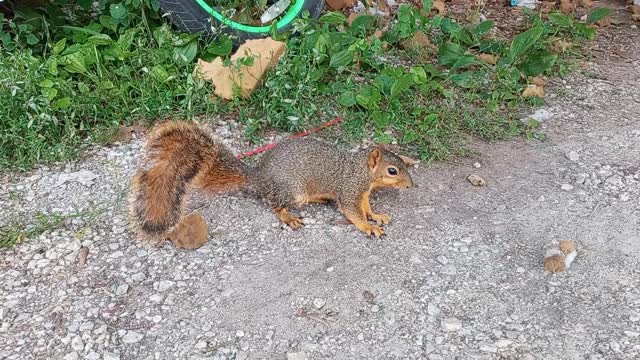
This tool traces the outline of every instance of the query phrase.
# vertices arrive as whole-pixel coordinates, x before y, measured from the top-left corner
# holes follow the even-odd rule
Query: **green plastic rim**
[[[201,7],[217,20],[237,30],[252,33],[267,33],[271,31],[272,25],[268,26],[252,26],[239,23],[227,18],[207,4],[204,0],[196,0],[200,7]],[[276,22],[276,27],[278,30],[292,22],[301,11],[304,4],[304,0],[297,0],[287,11],[284,16],[280,20]]]

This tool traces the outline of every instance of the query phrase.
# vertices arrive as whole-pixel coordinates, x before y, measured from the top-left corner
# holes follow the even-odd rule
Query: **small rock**
[[[302,352],[292,353],[294,352],[287,353],[287,360],[306,360],[307,358],[306,354],[303,350]]]
[[[481,168],[481,164],[478,162],[476,162],[472,165],[476,168]]]
[[[436,260],[441,264],[443,265],[447,265],[448,261],[448,259],[444,256],[440,255],[442,256],[438,256]]]
[[[141,272],[140,272],[131,276],[131,279],[136,282],[142,282],[145,278],[145,274]]]
[[[130,285],[124,284],[117,286],[116,292],[115,292],[117,296],[121,296],[126,294],[128,290],[129,286]]]
[[[578,153],[574,151],[571,151],[567,153],[566,156],[569,160],[574,162],[578,161],[580,157]]]
[[[329,267],[325,270],[328,272],[333,272],[334,271],[334,267]]]
[[[432,316],[436,316],[438,315],[440,311],[436,304],[430,303],[428,303],[427,308],[427,313]]]
[[[158,291],[163,292],[169,289],[175,285],[175,282],[168,280],[163,280],[159,282]]]
[[[72,339],[71,344],[72,349],[81,354],[84,349],[84,343],[81,337],[80,336],[76,336]]]
[[[242,341],[240,344],[240,348],[242,351],[246,351],[250,349],[249,348],[250,346],[248,341]]]
[[[505,348],[512,344],[513,342],[513,341],[505,339],[499,339],[501,340],[497,340],[494,344],[499,348]]]
[[[519,273],[524,273],[525,271],[526,270],[522,267],[517,267],[516,272]]]
[[[313,302],[314,307],[317,309],[321,309],[326,304],[326,300],[321,298],[315,298]]]
[[[140,333],[133,331],[129,331],[122,337],[122,341],[127,344],[137,343],[138,342],[143,339],[144,335]]]
[[[115,353],[108,352],[104,352],[103,355],[103,360],[120,360],[120,355]]]
[[[472,174],[466,177],[467,181],[469,181],[472,185],[480,187],[486,185],[486,181],[483,178],[476,174]]]
[[[388,311],[384,313],[384,318],[386,322],[388,325],[392,325],[395,324],[396,320],[396,316],[395,312],[391,311]]]
[[[200,349],[205,349],[207,346],[207,342],[205,341],[200,341],[195,344],[195,348]]]
[[[498,351],[497,347],[491,344],[481,344],[480,347],[480,351],[485,352],[491,353],[495,353]]]
[[[96,352],[92,352],[88,354],[83,358],[86,360],[99,360],[101,356],[97,353]]]
[[[149,299],[153,302],[160,303],[162,302],[164,298],[162,294],[157,293],[157,294],[152,295]]]
[[[443,330],[449,332],[458,331],[462,329],[462,325],[461,321],[455,318],[446,318],[441,321],[441,326]]]
[[[536,121],[541,124],[547,120],[553,115],[548,110],[542,109],[540,109],[528,116],[521,119],[521,122],[525,125],[529,125],[529,120],[532,119]]]
[[[360,334],[358,334],[357,338],[359,341],[363,341],[364,340],[364,336],[361,332]]]
[[[69,353],[64,356],[63,359],[64,360],[77,360],[79,357],[76,351],[73,352]]]
[[[562,190],[569,191],[573,189],[574,187],[572,185],[568,184],[562,184],[561,187]]]
[[[619,199],[624,202],[626,202],[630,200],[630,198],[628,194],[624,193],[622,194],[620,194]]]
[[[443,274],[450,275],[454,275],[457,273],[457,269],[456,268],[453,264],[449,264],[442,267],[441,271]]]
[[[374,305],[371,307],[371,311],[374,313],[375,313],[379,312],[380,308],[379,305]]]
[[[244,337],[245,335],[244,331],[240,330],[239,329],[236,333],[236,336],[239,337]]]
[[[640,336],[640,333],[632,331],[624,331],[624,334],[629,337],[631,338],[635,338],[639,336]]]

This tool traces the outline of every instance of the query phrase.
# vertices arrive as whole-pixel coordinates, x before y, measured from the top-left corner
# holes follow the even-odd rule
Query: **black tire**
[[[261,38],[268,36],[268,33],[252,33],[238,30],[223,24],[213,17],[194,0],[159,0],[162,11],[167,14],[172,24],[184,32],[191,33],[202,32],[207,38],[212,39],[222,34],[229,35],[232,39],[235,47],[239,46],[247,40]],[[298,16],[300,16],[306,9],[313,20],[317,20],[320,16],[324,8],[324,0],[299,0],[304,2],[303,9]],[[292,24],[290,23],[279,30],[282,32],[289,30]]]

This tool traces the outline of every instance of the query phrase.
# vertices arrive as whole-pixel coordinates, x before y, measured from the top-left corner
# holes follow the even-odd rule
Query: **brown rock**
[[[433,2],[433,9],[437,10],[437,11],[439,15],[444,16],[446,13],[446,6],[444,1],[440,0],[437,0]]]
[[[546,13],[550,13],[554,9],[556,4],[555,1],[543,1],[540,6],[541,12]]]
[[[578,5],[581,7],[587,8],[591,8],[593,5],[593,1],[591,0],[578,0]]]
[[[196,212],[194,212],[181,219],[180,222],[168,236],[169,240],[172,241],[177,248],[192,249],[196,249],[198,248],[207,242],[208,228],[206,223],[202,215]]]
[[[239,47],[237,51],[230,57],[231,67],[224,66],[222,59],[218,57],[211,62],[206,62],[199,59],[195,71],[197,76],[213,82],[215,88],[214,93],[222,98],[229,100],[234,97],[234,87],[237,86],[240,90],[240,95],[245,98],[248,98],[258,86],[266,71],[275,66],[286,49],[285,43],[269,38],[249,40]],[[244,59],[253,57],[253,63],[249,65],[244,65],[240,64],[240,59]]]
[[[407,50],[423,50],[434,51],[436,48],[431,42],[429,38],[425,33],[421,31],[417,31],[412,37],[402,41],[401,44],[402,47]]]
[[[633,14],[632,15],[633,20],[638,21],[640,21],[640,5],[632,5],[629,7],[629,11]]]
[[[542,98],[544,97],[544,87],[536,85],[537,84],[530,84],[525,89],[522,94],[523,97],[531,97],[536,96]]]
[[[483,178],[476,174],[472,174],[467,177],[467,181],[469,181],[472,185],[480,187],[480,186],[484,186],[486,185],[486,181]]]
[[[541,76],[535,76],[531,81],[531,82],[539,87],[544,87],[547,81],[547,80],[545,77]]]
[[[325,3],[330,10],[334,10],[335,11],[353,7],[357,2],[357,0],[325,0]]]
[[[574,0],[561,0],[560,3],[560,11],[563,13],[567,14],[574,13],[576,9],[576,4],[572,1]]]
[[[572,44],[571,42],[568,42],[562,39],[558,39],[554,41],[553,40],[551,48],[552,52],[557,53],[563,53],[570,48],[571,48]]]
[[[495,65],[497,63],[498,57],[499,56],[483,53],[482,53],[478,55],[478,57],[479,59],[484,62],[491,65]]]

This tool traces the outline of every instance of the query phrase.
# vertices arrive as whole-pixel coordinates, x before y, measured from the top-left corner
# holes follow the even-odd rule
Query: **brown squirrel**
[[[303,224],[303,220],[288,211],[294,207],[299,208],[308,203],[322,203],[335,200],[342,213],[359,229],[369,235],[381,236],[384,232],[380,225],[390,223],[389,215],[373,213],[369,201],[370,194],[373,190],[385,187],[404,188],[414,187],[413,181],[402,158],[381,147],[365,150],[355,154],[340,150],[322,141],[309,138],[301,138],[284,141],[259,159],[256,166],[251,168],[236,158],[225,146],[206,131],[193,123],[177,121],[169,121],[156,126],[150,133],[147,140],[147,157],[143,161],[143,166],[132,179],[130,195],[130,216],[132,228],[141,238],[151,240],[171,240],[179,247],[196,248],[206,242],[206,225],[201,215],[194,213],[182,218],[185,197],[191,187],[213,194],[231,190],[251,188],[271,206],[281,221],[293,229],[299,229]],[[200,226],[200,230],[187,229],[188,235],[171,235],[179,228],[183,229]],[[368,219],[375,221],[377,225],[369,224]]]

